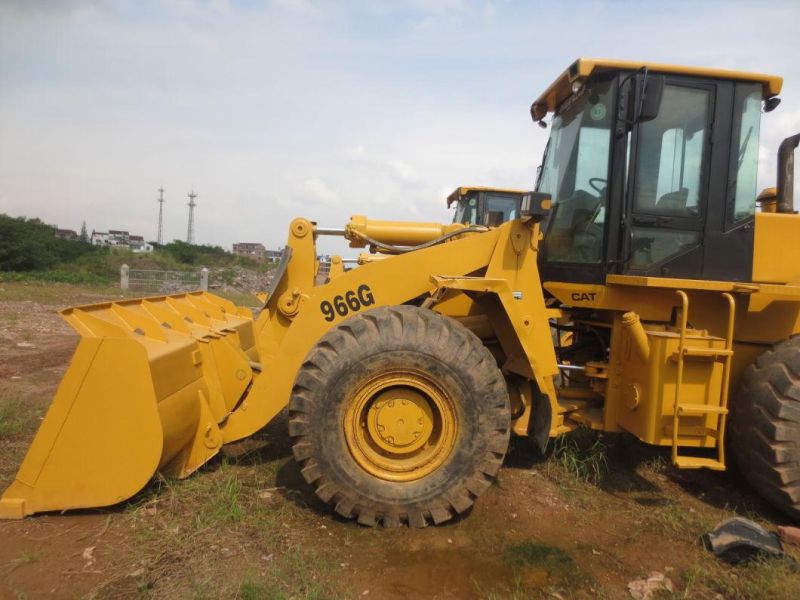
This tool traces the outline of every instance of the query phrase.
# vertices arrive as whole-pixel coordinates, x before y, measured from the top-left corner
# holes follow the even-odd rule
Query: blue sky
[[[761,140],[761,184],[774,182],[774,154],[781,138],[800,130],[800,64],[796,62],[798,5],[790,2],[572,2],[550,3],[452,0],[419,0],[407,2],[225,1],[4,1],[0,3],[0,212],[37,217],[62,227],[79,228],[82,221],[99,230],[124,228],[155,238],[158,186],[166,188],[165,234],[168,239],[186,237],[187,192],[197,191],[197,242],[228,246],[235,241],[260,241],[273,248],[283,244],[290,218],[304,215],[326,226],[341,226],[351,214],[400,219],[450,220],[443,201],[447,193],[462,183],[531,188],[548,132],[532,125],[527,108],[540,91],[579,55],[671,62],[778,73],[786,78],[781,108],[765,117]]]

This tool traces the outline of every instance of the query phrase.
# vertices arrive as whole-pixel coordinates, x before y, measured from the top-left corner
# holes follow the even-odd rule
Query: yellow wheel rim
[[[389,481],[410,481],[422,478],[439,468],[452,452],[457,436],[457,422],[455,406],[451,397],[438,383],[426,374],[418,371],[404,369],[381,373],[361,385],[352,396],[348,404],[344,419],[345,438],[351,455],[364,470],[374,476]]]

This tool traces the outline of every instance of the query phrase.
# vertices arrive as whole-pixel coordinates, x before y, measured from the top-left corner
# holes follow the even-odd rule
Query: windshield
[[[478,201],[476,195],[472,195],[458,200],[454,217],[453,223],[461,223],[467,225],[474,225],[478,224]]]
[[[552,121],[551,132],[536,189],[551,195],[554,208],[544,246],[546,261],[552,262],[597,264],[602,258],[611,136],[613,120],[614,79],[587,84],[583,90],[565,102]]]

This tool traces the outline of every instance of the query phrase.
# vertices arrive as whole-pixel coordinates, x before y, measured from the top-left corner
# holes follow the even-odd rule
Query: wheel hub
[[[386,370],[362,383],[349,399],[343,422],[345,439],[351,454],[360,467],[375,477],[391,481],[411,481],[422,478],[439,468],[447,460],[456,442],[458,427],[455,405],[450,396],[437,381],[424,372],[408,369]]]
[[[403,454],[413,452],[425,444],[430,437],[433,425],[433,415],[428,401],[420,394],[408,388],[394,388],[383,393],[373,402],[367,420],[368,431],[373,441],[380,447],[388,451]]]

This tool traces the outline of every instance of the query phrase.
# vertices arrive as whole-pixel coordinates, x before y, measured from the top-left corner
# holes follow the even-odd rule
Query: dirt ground
[[[630,598],[629,584],[656,572],[664,575],[670,586],[654,598],[800,598],[800,572],[795,565],[800,553],[790,548],[793,559],[761,560],[736,568],[720,562],[704,549],[699,537],[725,517],[741,514],[772,528],[789,520],[769,508],[734,474],[679,472],[668,466],[668,451],[646,447],[624,436],[583,439],[580,435],[542,458],[523,440],[515,440],[496,485],[483,496],[469,514],[445,526],[416,530],[369,529],[338,519],[315,499],[292,460],[285,419],[281,417],[253,438],[226,448],[225,454],[185,481],[157,479],[130,501],[109,509],[45,515],[0,523],[0,598],[359,598],[363,599],[468,598]],[[56,314],[57,307],[114,297],[118,290],[0,283],[0,490],[13,479],[77,343],[77,336]]]

